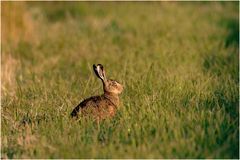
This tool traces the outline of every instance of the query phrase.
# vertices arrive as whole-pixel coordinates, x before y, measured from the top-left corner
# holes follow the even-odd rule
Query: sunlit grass
[[[116,3],[110,2],[96,2],[92,3],[74,2],[23,3],[15,2],[2,2],[2,21],[3,31],[2,44],[2,72],[10,74],[2,74],[2,93],[1,102],[2,106],[1,151],[3,158],[239,158],[239,137],[238,72],[239,59],[238,18],[238,3],[230,2],[180,2],[159,2],[151,3],[143,2],[139,3],[127,2]],[[107,77],[121,81],[125,89],[121,97],[121,108],[113,119],[102,122],[100,126],[90,121],[74,121],[70,119],[70,112],[84,98],[102,93],[101,82],[93,75],[92,66],[93,64],[101,63],[106,67]],[[19,26],[15,19],[19,20],[22,25]],[[14,11],[9,13],[11,6]],[[7,66],[11,71],[4,70]],[[35,29],[29,30],[33,25]]]

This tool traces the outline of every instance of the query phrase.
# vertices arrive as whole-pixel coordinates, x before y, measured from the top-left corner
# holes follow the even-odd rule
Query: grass
[[[235,158],[239,158],[239,79],[238,75],[239,63],[239,39],[238,2],[100,2],[2,2],[2,25],[1,94],[1,152],[2,158]],[[102,93],[102,87],[100,82],[94,75],[92,68],[93,63],[101,63],[106,67],[107,76],[117,80],[124,84],[125,89],[121,97],[121,106],[117,114],[113,119],[102,122],[99,127],[91,121],[74,121],[69,118],[71,110],[84,98]]]

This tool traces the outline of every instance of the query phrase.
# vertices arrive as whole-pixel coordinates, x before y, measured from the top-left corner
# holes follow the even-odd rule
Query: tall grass
[[[238,2],[92,2],[2,2],[2,62],[2,73],[12,73],[9,81],[9,74],[2,74],[1,121],[1,150],[2,158],[239,158],[239,107],[238,103],[239,93],[238,87],[239,79],[238,75],[239,59],[239,41]],[[77,121],[71,120],[69,116],[72,109],[82,100],[90,96],[103,93],[100,81],[93,75],[92,68],[93,63],[100,63],[105,66],[108,77],[115,79],[123,83],[125,89],[121,97],[121,106],[116,116],[112,119],[104,121],[98,127],[94,122],[81,120]],[[17,63],[7,63],[10,59]]]

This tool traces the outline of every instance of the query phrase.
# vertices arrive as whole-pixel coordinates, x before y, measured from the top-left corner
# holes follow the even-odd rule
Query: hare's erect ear
[[[105,81],[106,79],[105,71],[104,70],[102,65],[100,64],[97,65],[97,67],[94,63],[93,68],[93,69],[95,73],[101,80]]]

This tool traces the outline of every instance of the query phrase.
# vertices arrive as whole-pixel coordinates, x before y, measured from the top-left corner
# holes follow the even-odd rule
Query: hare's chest
[[[114,107],[115,106],[109,106],[108,109],[109,114],[111,117],[115,115],[116,111]]]
[[[102,106],[98,108],[98,114],[97,114],[100,119],[104,119],[109,117],[113,117],[115,115],[116,111],[115,107],[110,105],[106,105],[108,106]]]

